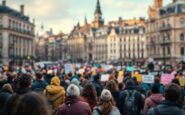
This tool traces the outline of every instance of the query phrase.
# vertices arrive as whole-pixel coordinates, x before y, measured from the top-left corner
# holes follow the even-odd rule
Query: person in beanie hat
[[[67,97],[64,104],[62,104],[59,108],[58,113],[57,111],[56,115],[91,115],[91,110],[88,104],[88,103],[81,101],[80,96],[80,91],[79,87],[73,84],[71,84],[67,89]]]
[[[121,115],[119,111],[115,105],[115,102],[110,91],[106,89],[104,89],[101,94],[100,97],[99,102],[98,100],[98,104],[95,108],[94,106],[93,112],[93,115]]]

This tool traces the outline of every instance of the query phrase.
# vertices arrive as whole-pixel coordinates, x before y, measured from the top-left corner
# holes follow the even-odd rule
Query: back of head
[[[38,94],[33,92],[29,93],[28,93],[24,95],[19,99],[17,107],[15,113],[15,115],[50,115],[49,111],[48,110],[47,101],[42,97]]]
[[[111,81],[108,81],[105,88],[109,90],[110,92],[114,92],[118,90],[118,86],[114,80],[109,80]]]
[[[6,92],[13,93],[13,90],[11,84],[7,83],[8,84],[4,84],[2,90]]]
[[[159,93],[160,91],[160,85],[158,84],[153,84],[151,90],[152,93],[155,94]]]
[[[174,102],[174,103],[178,101],[180,98],[181,89],[180,86],[179,86],[176,84],[173,83],[165,87],[165,98],[166,100]]]
[[[40,73],[36,73],[35,75],[37,79],[40,79],[38,80],[42,79],[42,74]]]
[[[30,87],[31,83],[31,76],[28,74],[21,74],[23,75],[19,76],[19,78],[18,82],[20,87],[25,87],[26,88]]]
[[[130,79],[129,78],[126,82],[126,88],[130,87],[134,87],[135,85],[135,84],[134,80]]]
[[[69,87],[68,85],[67,92],[67,96],[80,96],[80,91],[79,87],[73,84],[72,83]]]

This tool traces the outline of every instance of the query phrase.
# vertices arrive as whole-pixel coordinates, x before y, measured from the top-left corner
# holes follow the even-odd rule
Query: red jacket
[[[80,97],[76,97],[72,96],[74,97],[67,97],[64,104],[61,106],[60,106],[59,110],[56,115],[91,115],[91,110],[88,104],[84,102],[81,101]]]

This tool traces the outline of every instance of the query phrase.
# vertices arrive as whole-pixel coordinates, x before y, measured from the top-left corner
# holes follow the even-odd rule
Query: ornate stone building
[[[30,60],[34,59],[34,47],[34,23],[30,22],[29,17],[24,15],[24,5],[21,5],[20,7],[20,11],[15,10],[7,6],[5,0],[3,0],[2,3],[1,5],[0,3],[0,62],[4,64],[13,64],[17,63],[17,64],[26,62],[27,61],[32,61]]]
[[[175,64],[180,61],[184,60],[185,54],[185,0],[174,0],[169,4],[167,5],[162,7],[161,4],[157,11],[157,15],[153,15],[149,12],[149,19],[146,24],[146,28],[147,36],[146,34],[147,42],[148,57],[152,57],[157,62],[162,62],[165,64]],[[154,0],[154,4],[158,2],[161,2],[161,0]]]

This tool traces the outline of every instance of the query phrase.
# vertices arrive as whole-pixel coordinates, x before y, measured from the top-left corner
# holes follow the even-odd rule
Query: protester
[[[185,111],[179,108],[178,105],[177,105],[180,98],[181,89],[178,85],[174,84],[169,84],[171,85],[166,86],[164,96],[165,96],[165,100],[158,105],[157,107],[153,108],[152,108],[149,110],[147,115],[185,115]]]
[[[161,103],[159,102],[163,102],[161,101],[165,99],[164,98],[162,94],[160,94],[160,85],[158,84],[154,84],[152,87],[151,92],[151,96],[149,97],[145,100],[144,109],[144,115],[147,115],[148,110],[153,107],[155,107]]]
[[[100,81],[100,74],[99,76],[98,74],[94,76],[94,78],[93,82],[92,82],[96,89],[98,97],[99,97],[103,88],[102,87]]]
[[[98,102],[98,104],[95,108],[94,106],[93,115],[121,115],[119,111],[115,105],[115,104],[114,100],[110,91],[106,89],[104,89],[101,94],[100,98]]]
[[[48,107],[46,99],[38,94],[33,92],[29,93],[28,93],[22,96],[18,101],[18,103],[16,107],[14,108],[16,108],[15,113],[14,115],[51,115],[49,109],[49,107]]]
[[[122,115],[141,115],[141,111],[143,106],[143,102],[141,94],[135,89],[135,84],[133,80],[131,79],[130,79],[126,81],[126,88],[125,90],[121,92],[120,96],[119,105],[119,109]]]
[[[91,110],[88,104],[88,103],[81,101],[80,96],[80,91],[79,87],[73,84],[71,84],[67,89],[67,97],[64,104],[61,105],[56,115],[91,115]]]
[[[9,84],[5,84],[4,86],[3,84],[2,90],[0,92],[0,115],[4,114],[3,113],[3,110],[4,106],[7,101],[12,95],[13,91],[11,85]]]
[[[85,88],[83,89],[81,97],[82,101],[87,102],[89,105],[91,109],[91,112],[96,105],[97,99],[97,93],[95,87],[91,84],[87,84],[83,87]]]
[[[42,81],[43,77],[42,74],[38,73],[36,73],[35,77],[36,75],[36,79],[34,81],[33,79],[32,86],[32,90],[39,92],[43,92],[45,89],[47,85],[47,84],[43,79]]]
[[[118,86],[114,80],[109,80],[111,81],[108,81],[105,87],[105,89],[108,89],[111,93],[116,103],[117,108],[118,107],[119,101],[120,93],[118,89]]]
[[[64,103],[65,97],[65,91],[63,87],[61,86],[60,85],[60,79],[56,76],[52,78],[51,81],[50,86],[49,84],[46,88],[46,95],[48,99],[49,103],[54,111],[56,111],[60,105]]]
[[[7,102],[5,105],[5,108],[3,112],[3,115],[14,115],[15,111],[15,107],[17,106],[17,103],[20,97],[25,94],[31,91],[31,76],[28,74],[21,74],[23,75],[19,76],[18,83],[18,89],[16,90],[16,94],[15,94],[12,96],[11,97]]]

